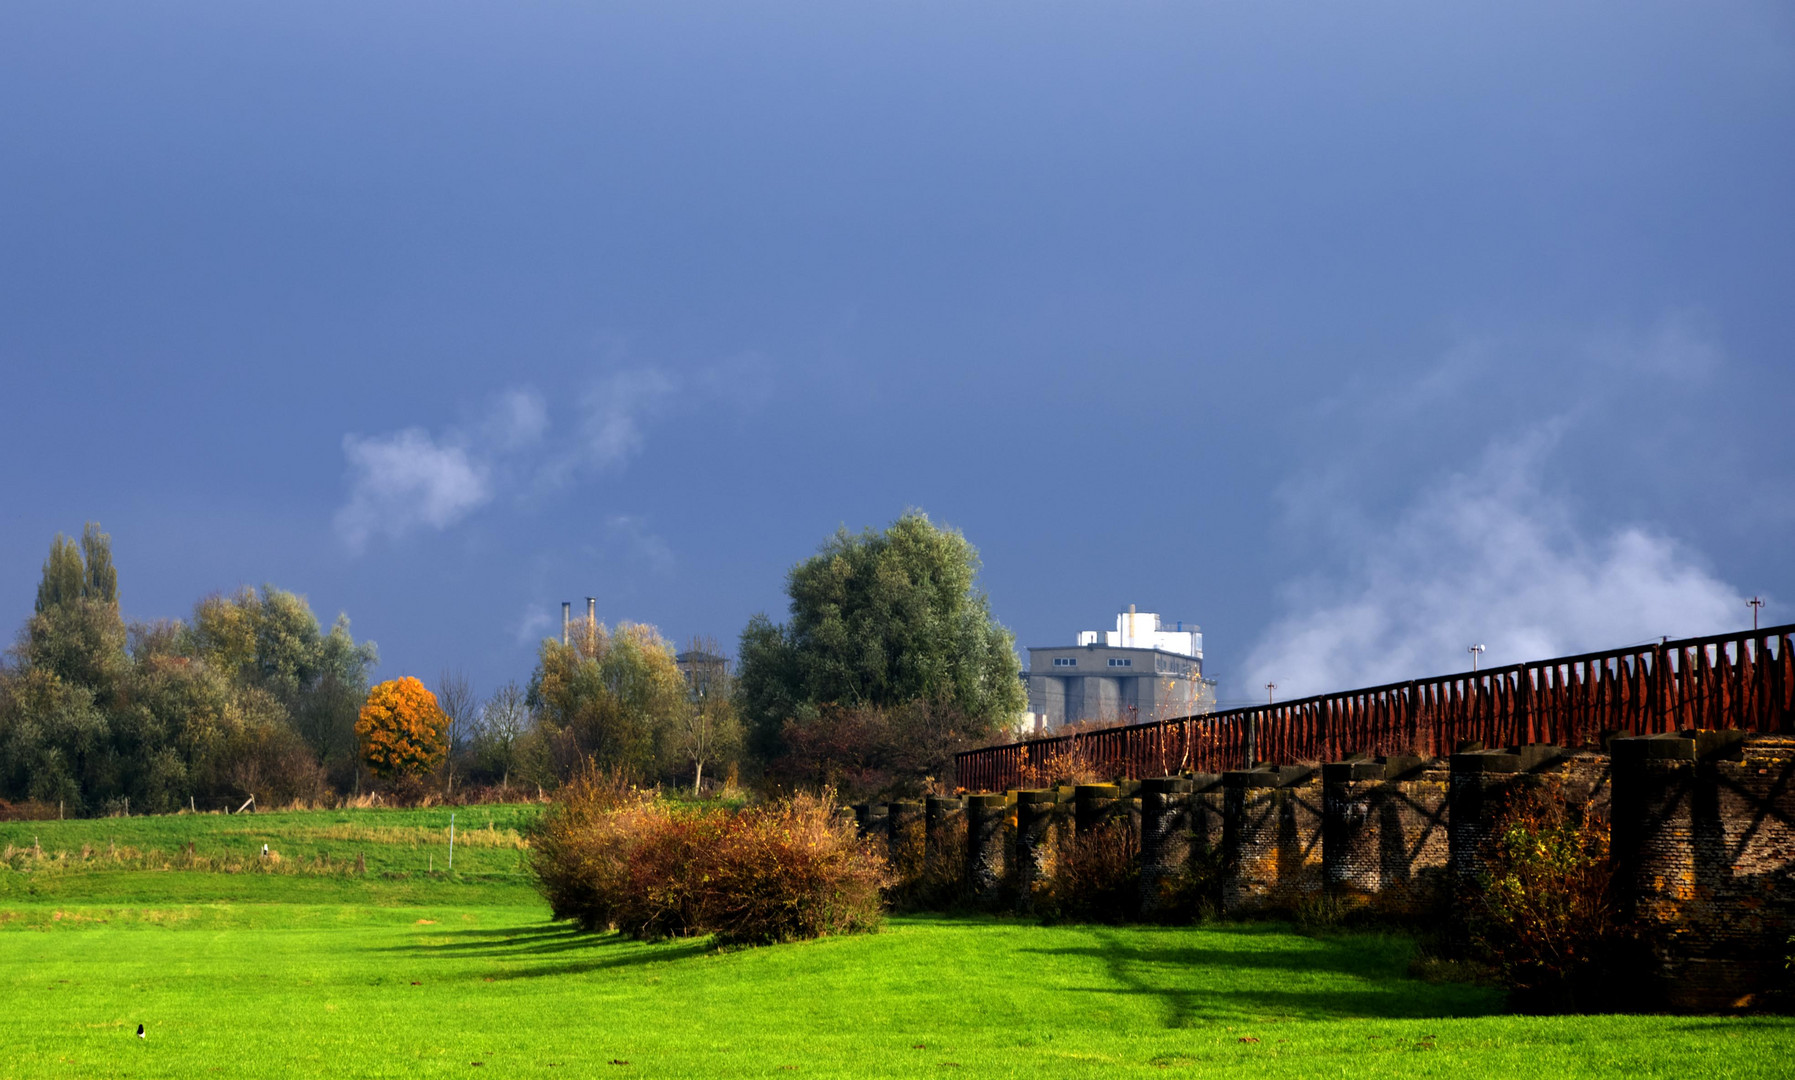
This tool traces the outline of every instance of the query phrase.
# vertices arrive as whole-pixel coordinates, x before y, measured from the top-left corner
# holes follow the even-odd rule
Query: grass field
[[[550,922],[522,872],[517,828],[531,808],[477,808],[459,811],[454,873],[447,872],[447,812],[373,810],[0,824],[0,1077],[75,1076],[932,1076],[1788,1076],[1795,1023],[1781,1018],[1508,1017],[1494,990],[1407,978],[1414,944],[1401,936],[1299,934],[1275,924],[1164,928],[1046,927],[1004,919],[897,918],[876,935],[722,953],[692,942],[653,944],[582,935]]]

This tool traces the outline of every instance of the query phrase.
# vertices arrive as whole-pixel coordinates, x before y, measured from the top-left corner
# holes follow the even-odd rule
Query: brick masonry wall
[[[928,800],[928,851],[961,856],[962,882],[974,897],[996,904],[1021,877],[1034,885],[1053,872],[1043,859],[1047,830],[1139,822],[1143,884],[1174,874],[1199,852],[1220,851],[1220,906],[1228,913],[1286,912],[1323,893],[1415,919],[1429,918],[1454,885],[1475,887],[1489,833],[1508,801],[1525,792],[1546,792],[1596,821],[1612,820],[1617,902],[1623,917],[1643,930],[1662,1006],[1689,1012],[1753,1008],[1795,988],[1783,964],[1795,926],[1795,737],[1686,732],[1613,740],[1614,757],[1541,745],[1454,754],[1448,764],[1391,758],[1332,763],[1321,770],[1291,766],[1151,780],[1135,790],[1109,785],[1024,794],[1029,809],[1002,795],[969,797],[964,814],[956,801]],[[912,816],[914,809],[857,807],[868,832]]]
[[[1190,826],[1191,781],[1183,776],[1143,780],[1140,797],[1141,813],[1140,856],[1140,908],[1143,915],[1153,915],[1162,909],[1166,887],[1187,869],[1192,838]]]
[[[1447,819],[1449,776],[1445,761],[1387,757],[1323,765],[1323,878],[1329,895],[1339,901],[1393,915],[1424,915],[1436,911],[1444,901],[1449,848]]]
[[[1791,979],[1783,964],[1795,918],[1795,740],[1783,735],[1739,738],[1732,732],[1690,733],[1615,740],[1614,851],[1624,912],[1644,931],[1662,1003],[1678,1011],[1714,1011],[1753,1008],[1789,991]]]
[[[1192,792],[1189,815],[1192,838],[1193,853],[1219,852],[1223,842],[1224,795],[1221,775],[1214,773],[1192,773]]]
[[[1321,893],[1321,835],[1322,791],[1315,769],[1299,766],[1276,766],[1224,773],[1223,875],[1220,900],[1225,914],[1289,911]]]
[[[901,879],[911,880],[921,873],[926,843],[925,807],[921,801],[897,801],[887,804],[888,856],[893,873]]]

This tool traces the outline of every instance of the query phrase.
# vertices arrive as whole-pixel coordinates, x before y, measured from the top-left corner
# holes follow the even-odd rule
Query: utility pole
[[[1256,768],[1260,763],[1258,757],[1258,736],[1261,723],[1260,716],[1256,712],[1249,716],[1244,736],[1243,758],[1246,769]],[[1268,683],[1264,685],[1268,692],[1268,708],[1273,704],[1273,692],[1276,688],[1276,683]]]
[[[1755,596],[1745,602],[1753,609],[1753,624],[1754,632],[1759,629],[1759,620],[1760,610],[1764,603],[1761,597]]]
[[[1467,650],[1471,655],[1473,667],[1473,673],[1478,672],[1478,659],[1481,653],[1486,652],[1486,646],[1483,644],[1471,644]]]

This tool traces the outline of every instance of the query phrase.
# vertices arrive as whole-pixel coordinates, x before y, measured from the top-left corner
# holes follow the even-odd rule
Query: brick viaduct
[[[1537,790],[1611,826],[1617,904],[1651,946],[1661,1005],[1696,1012],[1750,1007],[1790,981],[1783,964],[1795,926],[1795,654],[1790,648],[1793,626],[1565,658],[1248,709],[992,748],[959,755],[957,776],[970,795],[858,808],[862,828],[896,837],[924,831],[930,852],[964,849],[963,884],[985,899],[1039,872],[1052,830],[1088,828],[1103,820],[1128,821],[1139,839],[1143,909],[1152,908],[1160,882],[1200,851],[1219,857],[1218,905],[1224,913],[1287,911],[1323,897],[1398,917],[1438,917],[1458,889],[1475,883],[1493,816],[1516,791]],[[1053,788],[1039,781],[1070,759],[1116,782]]]

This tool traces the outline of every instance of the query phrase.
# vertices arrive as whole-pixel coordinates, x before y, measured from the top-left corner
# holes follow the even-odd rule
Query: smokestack
[[[563,602],[563,624],[562,643],[564,646],[570,643],[571,602]]]
[[[595,636],[596,632],[596,597],[586,597],[588,606],[587,611],[587,629],[589,634]]]

